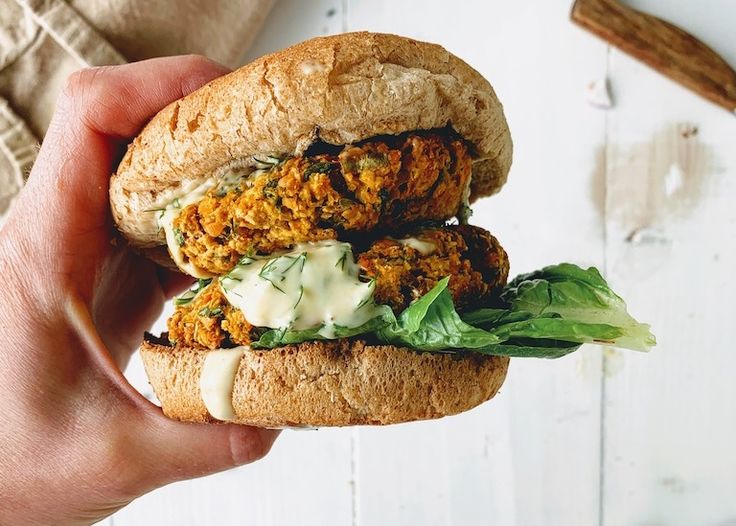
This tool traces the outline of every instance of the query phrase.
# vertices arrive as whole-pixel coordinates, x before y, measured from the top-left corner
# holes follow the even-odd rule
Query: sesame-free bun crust
[[[511,165],[512,143],[502,108],[490,84],[478,72],[440,46],[393,35],[362,32],[316,38],[264,57],[214,81],[168,106],[155,116],[129,147],[110,183],[112,212],[121,231],[137,247],[152,247],[166,243],[150,211],[160,205],[161,196],[203,180],[228,163],[262,153],[299,155],[316,140],[338,145],[352,143],[378,135],[451,126],[473,146],[476,160],[471,198],[494,194],[504,183]]]
[[[418,352],[392,346],[368,345],[362,341],[336,340],[299,344],[271,350],[246,351],[239,364],[233,391],[233,405],[237,423],[266,427],[307,426],[311,427],[386,424],[437,418],[466,411],[493,397],[505,379],[509,358],[469,353],[460,355]],[[209,422],[214,420],[209,414],[200,395],[199,380],[207,351],[193,348],[170,347],[145,341],[140,350],[150,382],[168,417],[189,422]]]

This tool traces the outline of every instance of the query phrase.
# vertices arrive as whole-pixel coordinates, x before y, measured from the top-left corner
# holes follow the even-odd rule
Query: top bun
[[[134,140],[109,183],[113,215],[121,231],[134,245],[145,248],[165,244],[164,232],[160,232],[151,209],[162,207],[162,199],[172,200],[182,188],[190,188],[215,173],[221,166],[264,153],[299,155],[317,140],[336,145],[352,143],[383,134],[394,135],[414,130],[451,127],[473,146],[474,165],[471,199],[491,195],[504,184],[511,164],[512,144],[503,109],[488,81],[470,66],[440,46],[393,35],[363,32],[316,38],[263,57],[213,81],[160,111]]]

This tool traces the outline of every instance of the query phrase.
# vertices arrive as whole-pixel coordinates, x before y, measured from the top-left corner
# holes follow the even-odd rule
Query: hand
[[[32,173],[0,233],[0,270],[4,284],[0,305],[0,524],[59,523],[87,523],[105,517],[148,491],[176,480],[200,476],[257,460],[267,453],[276,437],[275,431],[232,425],[193,425],[169,420],[127,383],[121,371],[143,336],[161,312],[165,300],[189,284],[186,277],[163,270],[134,252],[116,235],[109,208],[108,180],[129,139],[161,108],[228,70],[199,56],[156,59],[129,65],[83,70],[71,76],[63,92]]]

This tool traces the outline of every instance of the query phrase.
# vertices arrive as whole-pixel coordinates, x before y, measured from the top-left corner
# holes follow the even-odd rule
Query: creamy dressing
[[[210,190],[226,192],[242,182],[262,173],[279,160],[269,156],[263,156],[267,160],[262,162],[255,158],[247,164],[242,162],[232,163],[220,169],[216,175],[196,185],[189,185],[180,189],[177,194],[168,194],[168,199],[158,212],[158,225],[164,231],[169,252],[176,265],[184,272],[196,278],[214,277],[204,270],[191,263],[181,249],[184,240],[181,233],[174,228],[174,222],[183,209],[202,200]]]
[[[432,242],[418,239],[413,237],[397,240],[399,244],[410,247],[416,250],[421,254],[425,256],[429,255],[436,251],[437,249],[436,245]]]
[[[246,346],[210,351],[206,354],[199,382],[201,397],[210,415],[218,420],[227,421],[234,421],[235,415],[232,400],[232,395],[236,376],[241,359],[245,351],[250,349]]]
[[[457,215],[459,224],[464,225],[468,224],[469,220],[473,213],[472,209],[469,201],[471,192],[472,172],[471,175],[468,179],[467,183],[462,193],[461,198],[461,203],[460,208]]]
[[[336,241],[323,242],[298,244],[293,250],[266,258],[245,258],[226,276],[220,278],[220,284],[228,301],[243,312],[245,318],[252,326],[274,328],[289,328],[293,330],[320,328],[319,334],[329,338],[334,337],[336,326],[352,328],[361,326],[381,313],[373,299],[374,283],[359,280],[360,268],[355,262],[350,244]]]
[[[181,210],[187,206],[198,202],[203,199],[207,192],[216,186],[217,181],[209,179],[204,182],[192,190],[175,199],[165,207],[158,220],[160,227],[164,230],[169,253],[179,269],[192,276],[198,278],[207,278],[212,276],[189,261],[181,249],[183,242],[182,234],[175,229],[173,225]]]

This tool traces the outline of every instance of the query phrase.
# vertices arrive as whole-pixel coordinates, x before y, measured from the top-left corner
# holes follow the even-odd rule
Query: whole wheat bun
[[[265,427],[307,426],[312,427],[359,425],[380,425],[443,417],[471,409],[494,396],[504,381],[509,361],[507,357],[487,356],[470,353],[458,355],[418,352],[399,347],[369,345],[362,341],[334,340],[308,343],[261,351],[246,351],[239,364],[233,391],[233,405],[237,423]],[[200,396],[199,380],[207,351],[193,348],[171,347],[145,341],[140,350],[149,380],[167,417],[190,422],[214,422]]]
[[[494,194],[504,184],[511,164],[512,144],[504,112],[489,82],[467,64],[440,46],[393,35],[360,32],[313,39],[264,57],[210,83],[159,111],[129,147],[110,183],[111,208],[119,228],[135,247],[150,248],[165,244],[164,234],[157,227],[150,210],[160,205],[160,194],[200,182],[228,163],[264,153],[299,155],[316,140],[338,145],[351,143],[384,134],[398,134],[411,130],[440,128],[450,125],[473,146],[475,159],[471,198]]]

